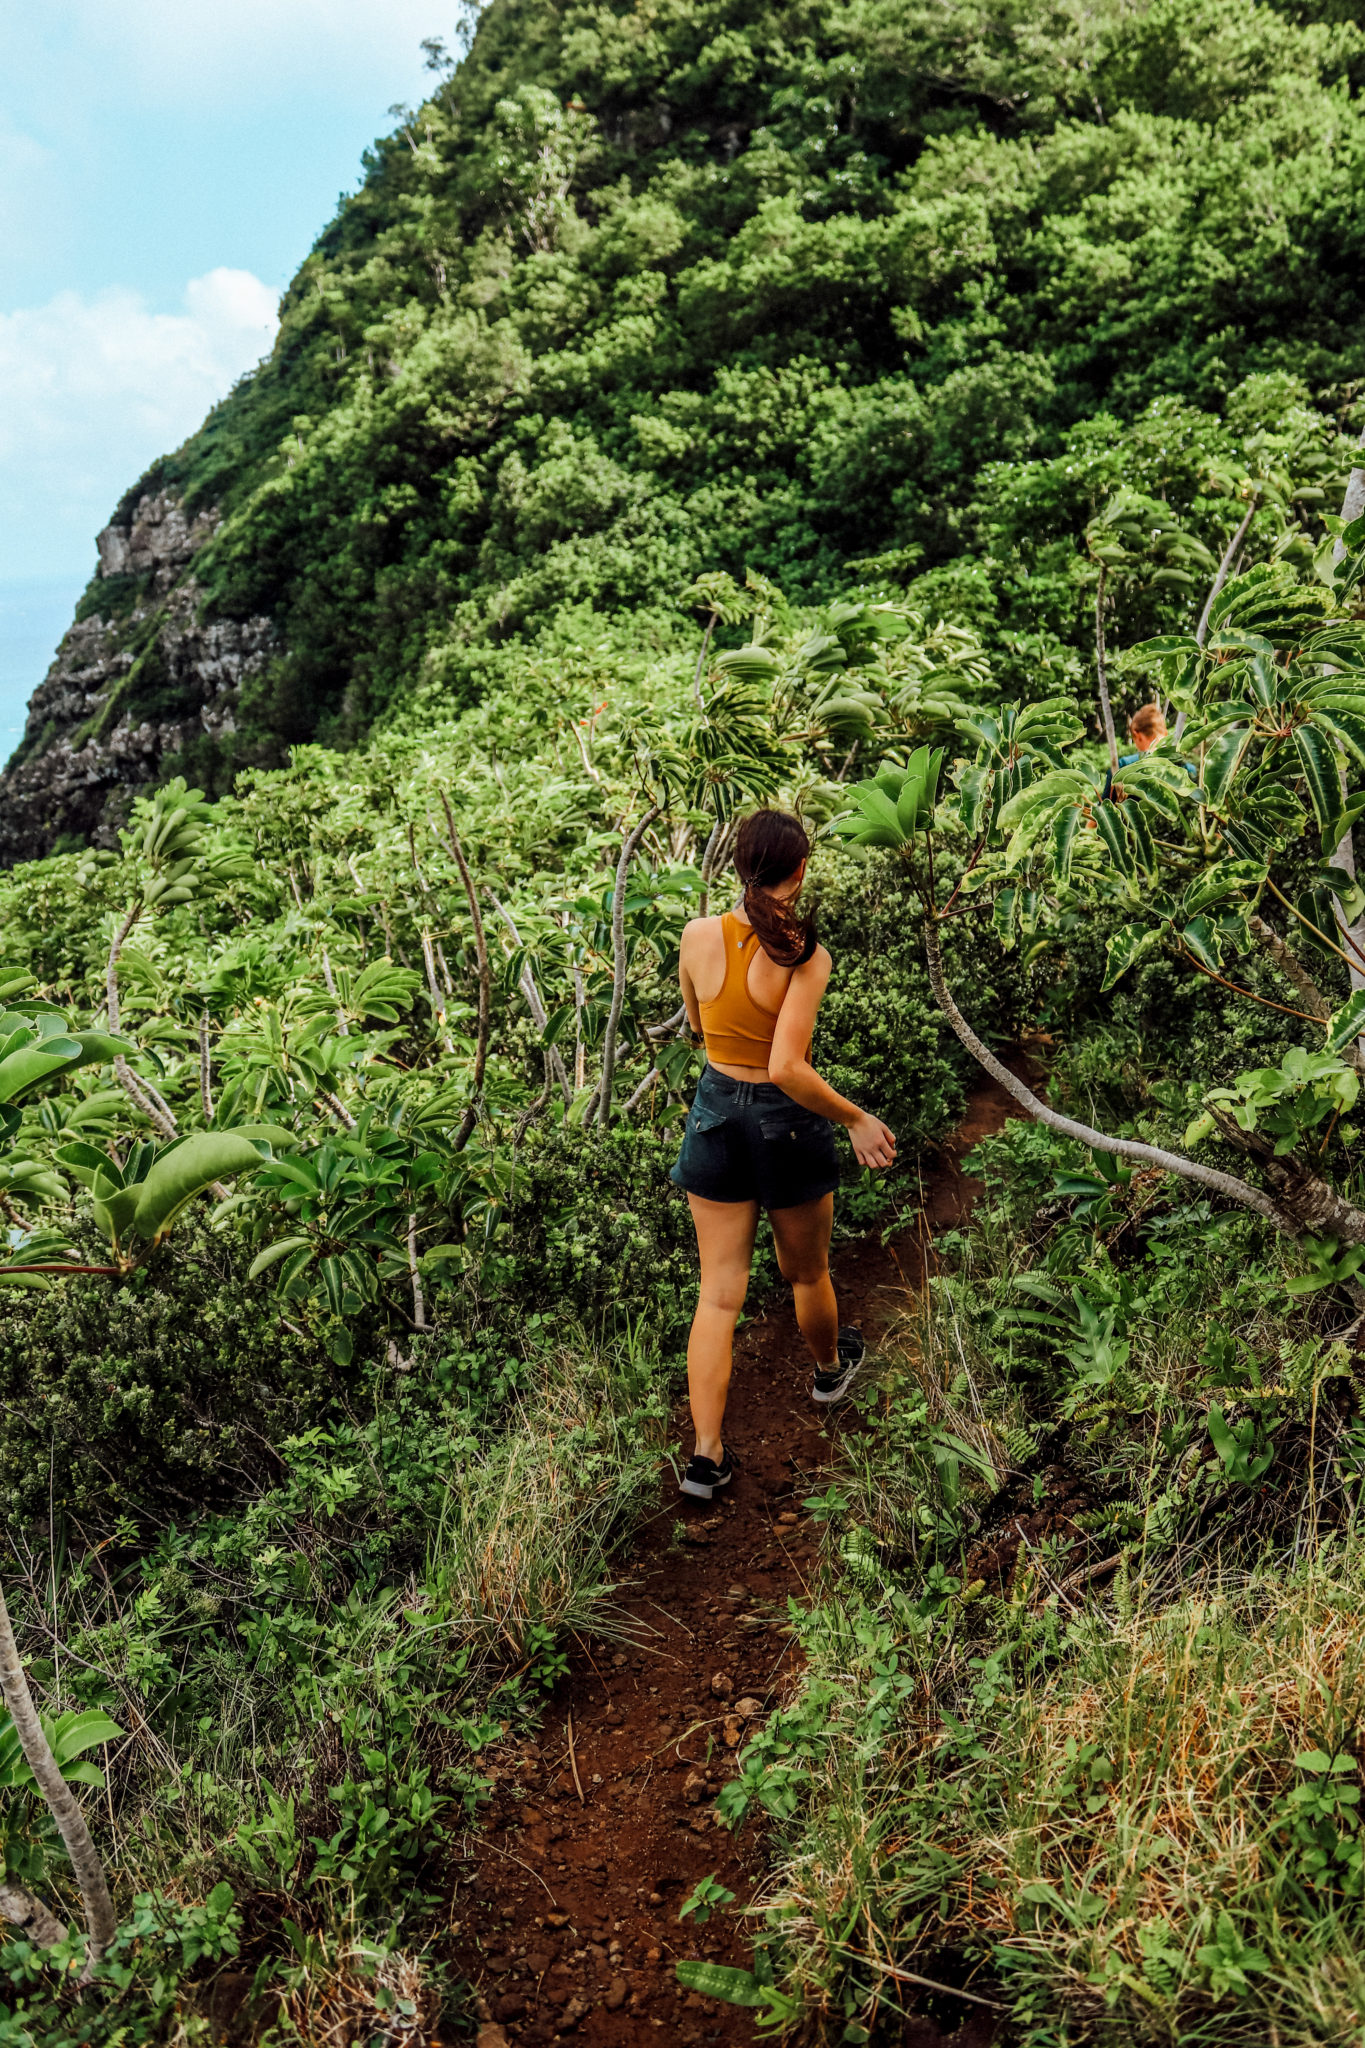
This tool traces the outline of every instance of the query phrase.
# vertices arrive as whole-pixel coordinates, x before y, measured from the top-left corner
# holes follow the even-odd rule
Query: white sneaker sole
[[[852,1384],[863,1366],[866,1353],[849,1366],[839,1381],[831,1388],[823,1390],[813,1384],[812,1397],[815,1402],[821,1404],[834,1404],[845,1398]]]
[[[680,1483],[680,1492],[691,1497],[707,1501],[711,1500],[715,1493],[731,1483],[732,1474],[726,1474],[711,1485],[685,1478]]]

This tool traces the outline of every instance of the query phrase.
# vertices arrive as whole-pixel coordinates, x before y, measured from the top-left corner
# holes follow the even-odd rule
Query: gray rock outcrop
[[[50,670],[31,698],[23,740],[0,779],[0,866],[43,856],[62,840],[110,846],[138,787],[156,781],[167,758],[186,755],[190,774],[206,740],[220,747],[234,730],[234,709],[242,683],[264,666],[279,646],[273,624],[262,615],[242,621],[201,619],[202,594],[190,569],[194,555],[217,528],[213,511],[189,515],[172,492],[161,490],[140,496],[125,519],[113,522],[97,538],[99,566],[79,617],[63,638]]]

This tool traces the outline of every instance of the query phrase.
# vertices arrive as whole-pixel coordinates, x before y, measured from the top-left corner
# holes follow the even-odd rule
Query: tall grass
[[[1281,2048],[1365,2041],[1365,1775],[1365,1529],[1355,1517],[1355,1367],[1322,1317],[1287,1324],[1281,1274],[1244,1225],[1160,1207],[1140,1188],[1105,1224],[1130,1239],[1119,1259],[1099,1231],[1038,1217],[1038,1134],[1009,1138],[1027,1171],[994,1191],[918,1303],[908,1302],[864,1399],[864,1429],[845,1435],[843,1472],[818,1509],[832,1522],[822,1594],[804,1621],[805,1685],[743,1757],[732,1811],[759,1800],[779,1819],[780,1841],[761,1932],[774,2028],[795,2008],[817,2042],[899,2041],[908,2009],[929,1996],[946,2027],[964,2018],[963,1992],[1008,2014],[1004,2038],[1025,2048],[1209,2043]],[[1210,1424],[1215,1405],[1229,1427],[1256,1426],[1224,1453]],[[1002,1578],[993,1545],[1022,1532]]]

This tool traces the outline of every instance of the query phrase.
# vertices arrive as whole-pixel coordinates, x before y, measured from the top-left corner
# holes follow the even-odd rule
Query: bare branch
[[[1106,566],[1101,562],[1095,601],[1095,627],[1098,688],[1104,728],[1109,752],[1111,773],[1117,773],[1118,765],[1117,742],[1108,685],[1103,614],[1106,578]]]
[[[467,1143],[477,1121],[486,1065],[491,1019],[491,974],[485,931],[474,883],[460,843],[448,797],[442,787],[439,792],[448,830],[448,845],[463,882],[475,938],[479,991],[476,1053],[470,1100],[454,1140],[454,1150],[461,1151]]]
[[[619,1025],[626,990],[627,960],[624,925],[626,890],[630,867],[640,842],[649,826],[660,813],[663,806],[655,804],[625,838],[616,871],[612,916],[613,968],[613,992],[604,1035],[601,1078],[595,1111],[596,1123],[604,1127],[610,1123]]]
[[[0,1589],[0,1688],[23,1751],[64,1843],[85,1905],[88,1935],[87,1973],[111,1944],[118,1926],[102,1865],[83,1814],[54,1757],[32,1698],[4,1598]]]
[[[1205,643],[1212,608],[1228,578],[1260,503],[1260,485],[1254,487],[1245,513],[1227,545],[1207,596],[1196,630],[1195,639],[1201,649]],[[1179,742],[1186,724],[1186,713],[1182,710],[1178,713],[1173,733],[1173,740]]]
[[[406,1248],[413,1301],[413,1323],[416,1330],[425,1331],[427,1327],[424,1297],[419,1274],[416,1244],[416,1232],[417,1218],[415,1213],[410,1213],[407,1220]]]
[[[652,1067],[645,1077],[624,1104],[621,1112],[623,1116],[628,1116],[655,1086],[661,1077],[658,1067]]]
[[[206,1125],[212,1125],[214,1112],[209,1031],[210,1022],[209,1013],[206,1007],[201,1013],[199,1030],[200,1074],[201,1105]]]
[[[16,1883],[0,1880],[0,1919],[16,1927],[41,1948],[50,1948],[68,1939],[69,1929],[41,1900]]]
[[[931,915],[925,922],[926,962],[935,996],[962,1044],[1018,1104],[1045,1126],[1092,1149],[1158,1167],[1213,1189],[1228,1199],[1259,1214],[1278,1229],[1296,1237],[1299,1229],[1270,1197],[1236,1177],[1140,1141],[1115,1138],[1065,1116],[1050,1107],[993,1055],[964,1019],[946,985],[935,920]]]
[[[524,961],[518,981],[518,986],[526,1002],[537,1030],[543,1035],[548,1027],[548,1015],[528,961]],[[567,1107],[572,1102],[573,1090],[557,1046],[551,1046],[546,1050],[550,1071]],[[488,893],[490,902],[507,927],[515,947],[521,948],[522,942],[515,922],[510,912],[490,889]]]

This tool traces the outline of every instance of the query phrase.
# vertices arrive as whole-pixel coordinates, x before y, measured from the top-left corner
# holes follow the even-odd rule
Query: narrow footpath
[[[785,1292],[739,1332],[726,1435],[740,1465],[735,1484],[714,1505],[683,1504],[665,1467],[658,1506],[619,1562],[611,1635],[578,1642],[536,1737],[498,1753],[495,1793],[480,1828],[467,1838],[452,1908],[452,1961],[479,1993],[479,2048],[569,2040],[593,2048],[648,2042],[675,2048],[706,2042],[741,2048],[758,2039],[750,2013],[681,1990],[675,1961],[694,1954],[745,1968],[752,1957],[740,1908],[760,1889],[768,1866],[762,1825],[751,1817],[736,1836],[717,1826],[711,1805],[746,1734],[792,1687],[800,1663],[787,1621],[788,1600],[810,1598],[820,1533],[801,1508],[811,1491],[826,1484],[855,1409],[824,1415],[809,1400],[809,1367]],[[963,1220],[980,1186],[962,1173],[961,1156],[1018,1111],[1000,1088],[984,1082],[950,1141],[923,1162],[923,1208],[912,1226],[883,1246],[875,1236],[843,1247],[834,1263],[842,1320],[860,1324],[872,1347],[922,1279],[931,1237]],[[677,1914],[699,1880],[713,1873],[735,1897],[735,1905],[698,1929]],[[906,2048],[985,2048],[979,2021],[947,2035],[928,2021],[911,2023]],[[680,1437],[688,1430],[685,1403],[674,1420]]]

